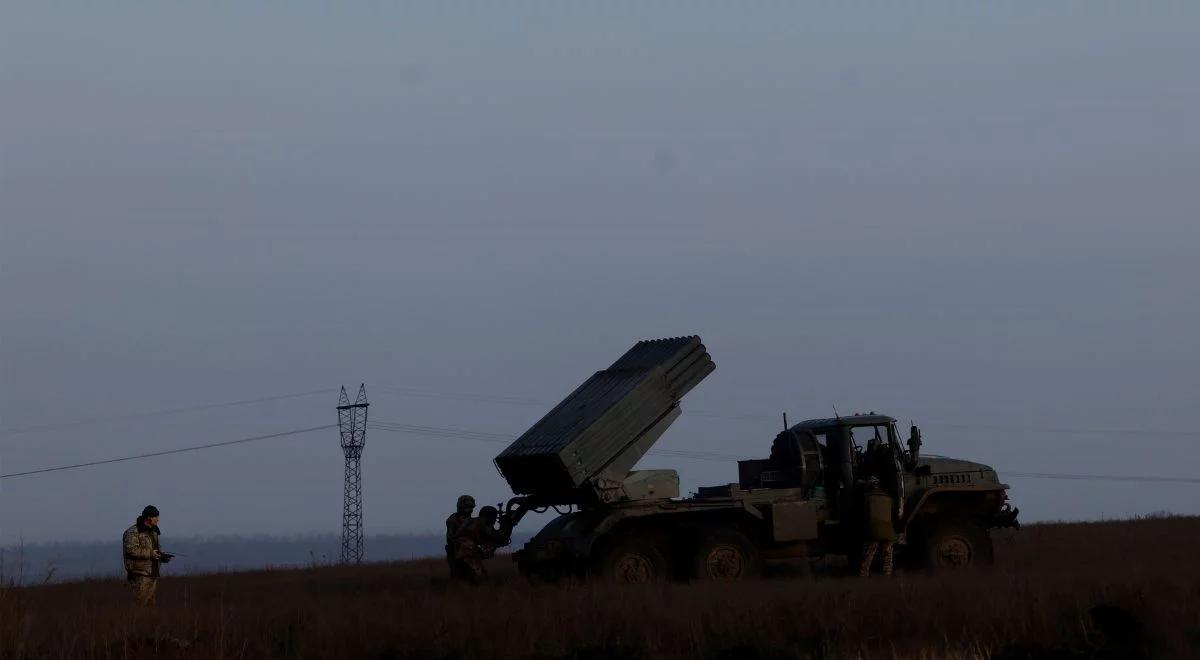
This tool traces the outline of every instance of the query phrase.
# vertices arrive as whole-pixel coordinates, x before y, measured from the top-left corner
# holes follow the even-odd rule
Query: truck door
[[[827,474],[827,493],[837,513],[837,519],[844,525],[848,525],[852,522],[851,517],[853,510],[853,489],[855,473],[853,446],[849,427],[834,427],[824,430],[830,459]]]

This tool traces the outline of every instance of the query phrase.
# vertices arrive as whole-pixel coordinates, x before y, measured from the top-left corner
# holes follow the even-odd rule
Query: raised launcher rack
[[[678,496],[678,475],[672,470],[629,472],[680,414],[679,400],[716,368],[698,336],[640,341],[609,367],[594,374],[495,458],[496,466],[516,494],[529,496],[541,505],[599,502]]]

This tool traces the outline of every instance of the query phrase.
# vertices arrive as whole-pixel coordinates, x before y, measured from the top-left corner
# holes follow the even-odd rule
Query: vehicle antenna
[[[789,428],[788,424],[787,415],[786,411],[782,412],[784,432],[785,431]]]
[[[835,414],[835,418],[840,420],[840,416],[837,411],[836,404],[833,404],[833,409]]]

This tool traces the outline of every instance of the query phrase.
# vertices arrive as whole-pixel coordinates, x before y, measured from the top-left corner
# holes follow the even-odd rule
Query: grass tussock
[[[637,659],[678,658],[738,659],[845,658],[1200,658],[1200,518],[1152,518],[1098,523],[1033,525],[1018,533],[998,535],[995,567],[946,575],[909,574],[863,581],[794,571],[774,578],[729,585],[700,583],[625,586],[603,584],[529,585],[516,576],[504,557],[492,561],[493,585],[471,590],[448,585],[441,560],[163,578],[156,612],[135,610],[123,582],[98,580],[46,586],[0,588],[0,659],[17,660],[52,658],[296,658],[401,660],[411,658]]]

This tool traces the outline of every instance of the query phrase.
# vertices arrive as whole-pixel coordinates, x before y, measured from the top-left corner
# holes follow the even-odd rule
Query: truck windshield
[[[881,444],[886,444],[890,442],[891,434],[890,424],[888,425],[881,424],[870,426],[859,426],[851,428],[851,433],[852,441],[856,449],[860,450],[864,449],[873,442]]]

